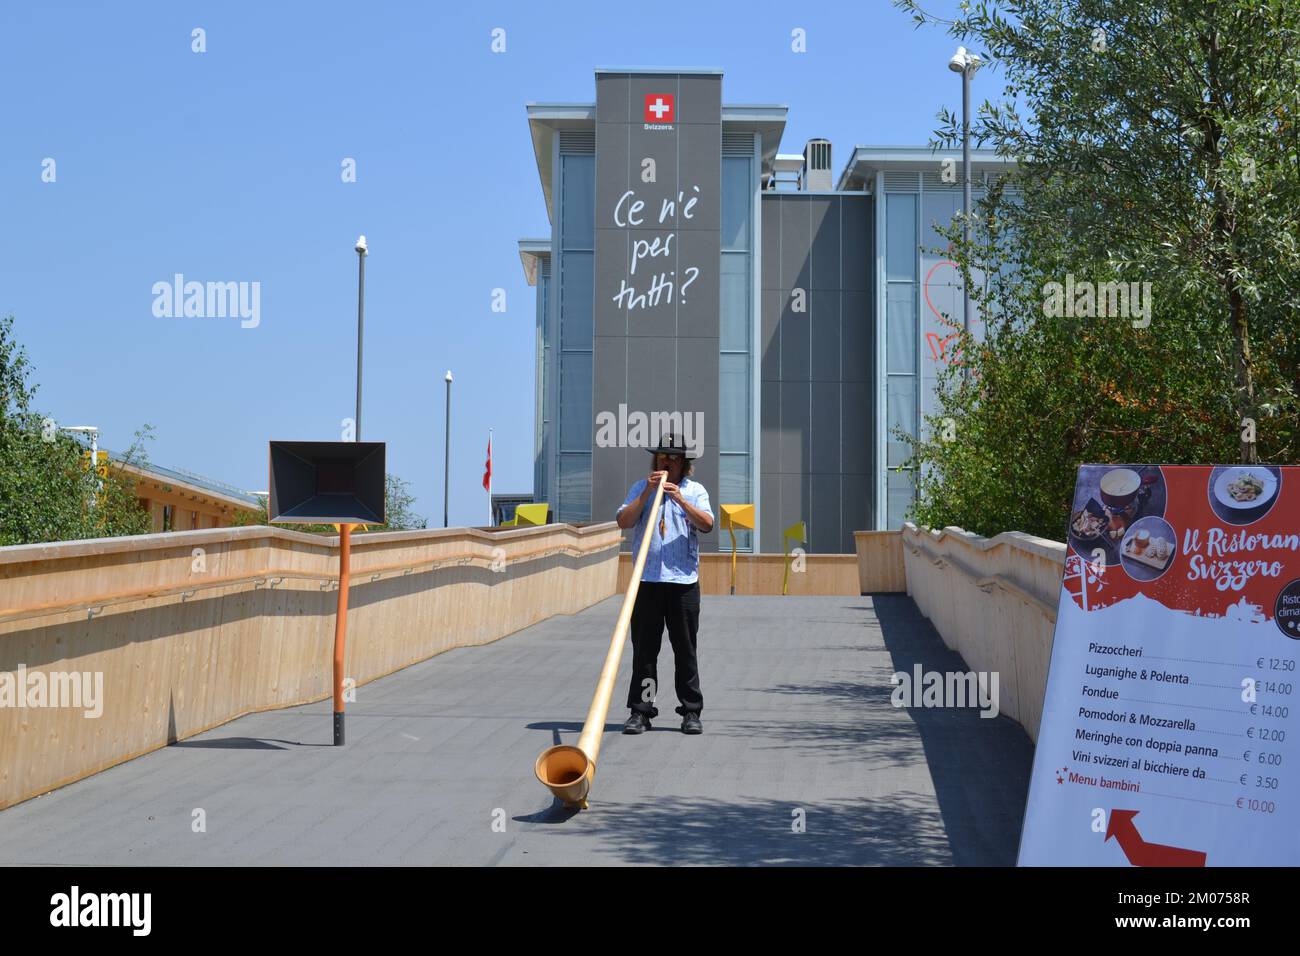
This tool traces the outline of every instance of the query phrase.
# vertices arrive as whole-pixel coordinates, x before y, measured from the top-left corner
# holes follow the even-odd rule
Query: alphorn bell
[[[658,484],[633,567],[630,582],[618,617],[592,702],[584,723],[577,746],[557,745],[545,750],[535,761],[535,776],[567,807],[588,808],[587,798],[593,780],[606,720],[625,642],[648,551],[648,547],[658,516],[663,494],[663,479]]]

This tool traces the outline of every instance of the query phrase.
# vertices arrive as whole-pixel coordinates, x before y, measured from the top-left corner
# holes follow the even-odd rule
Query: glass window
[[[716,527],[720,536],[717,540],[720,552],[730,550],[730,532],[723,530],[721,504],[746,504],[753,503],[750,478],[750,459],[748,455],[732,455],[724,452],[719,459],[719,486],[716,497],[711,496],[714,504]],[[738,551],[752,550],[752,532],[738,529],[735,533]]]
[[[565,253],[562,258],[561,293],[561,347],[565,350],[588,350],[592,348],[594,300],[593,265],[594,254],[590,253]]]
[[[563,249],[594,250],[595,198],[595,155],[571,155],[561,154],[561,240]]]
[[[538,342],[537,409],[542,421],[548,421],[551,416],[548,408],[546,383],[549,370],[547,363],[552,345],[551,330],[549,326],[549,306],[550,284],[549,276],[539,276],[537,296],[538,304]]]
[[[951,334],[962,322],[962,297],[960,285],[948,282],[948,279],[957,277],[957,271],[946,265],[934,270],[931,282],[925,288],[926,301],[924,306],[922,329],[928,331],[934,331],[942,339]],[[929,347],[923,346],[923,350],[928,355],[930,351]]]
[[[950,241],[936,231],[936,227],[946,228],[953,224],[952,220],[962,207],[962,194],[959,189],[941,192],[926,192],[923,204],[923,236],[922,243],[929,248],[945,248]],[[971,205],[974,210],[974,197]]]
[[[720,449],[725,452],[739,452],[748,453],[750,447],[749,436],[749,412],[750,400],[749,355],[741,353],[722,353],[720,357],[719,373],[720,389],[719,409],[720,413],[719,434]]]
[[[535,390],[536,428],[534,456],[534,494],[539,502],[547,500],[547,465],[549,450],[549,437],[551,413],[549,397],[549,364],[551,352],[548,336],[547,319],[549,300],[549,278],[545,271],[539,271],[537,282],[538,317],[537,322],[537,354]]]
[[[888,530],[901,529],[913,500],[912,473],[906,470],[901,472],[892,470],[887,473],[887,514]]]
[[[895,426],[900,427],[907,435],[916,436],[916,376],[890,376],[887,380],[887,414],[886,418],[887,466],[894,467],[904,464],[911,456],[911,443],[897,438],[894,433]]]
[[[720,348],[724,351],[748,351],[750,347],[750,258],[748,254],[723,252],[721,259],[720,288]]]
[[[591,453],[562,453],[559,458],[557,519],[561,522],[582,522],[591,520]],[[613,516],[602,516],[602,520],[612,520]]]
[[[539,323],[545,344],[550,345],[553,331],[550,325],[550,278],[549,271],[539,274],[537,282],[537,293],[540,315]]]
[[[719,457],[719,502],[744,504],[751,502],[749,464],[747,455],[728,454],[724,452]]]
[[[752,173],[752,160],[744,157],[724,157],[722,161],[721,233],[721,248],[725,250],[748,250],[750,246],[751,211],[755,186]]]
[[[745,157],[722,157],[720,304],[719,423],[719,487],[711,490],[720,529],[721,503],[752,503],[750,441],[752,399],[750,369],[754,320],[752,247],[754,241],[752,219],[755,184],[753,159]],[[736,531],[737,550],[753,551],[752,531]],[[730,534],[724,533],[717,540],[720,551],[730,549]]]
[[[887,287],[886,313],[887,347],[887,369],[891,372],[914,372],[917,366],[916,343],[916,286],[912,283],[889,283]]]
[[[907,194],[886,194],[886,275],[888,280],[901,280],[916,281],[916,261],[918,250],[916,235],[916,196]]]
[[[590,452],[593,430],[592,353],[562,352],[560,358],[559,380],[560,448],[563,452],[575,451]]]

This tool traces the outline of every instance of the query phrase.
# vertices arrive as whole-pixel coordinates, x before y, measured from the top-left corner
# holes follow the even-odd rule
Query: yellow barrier
[[[788,595],[789,561],[789,541],[794,540],[802,544],[807,538],[806,524],[803,520],[783,530],[783,550],[786,566],[783,580],[782,595]]]
[[[540,526],[545,525],[549,508],[549,503],[522,504],[516,507],[515,514],[513,521],[516,526]]]
[[[737,547],[735,535],[735,527],[752,530],[755,523],[755,509],[753,504],[721,504],[723,515],[723,526],[729,531],[732,548],[730,588],[730,595],[736,594],[736,567]]]

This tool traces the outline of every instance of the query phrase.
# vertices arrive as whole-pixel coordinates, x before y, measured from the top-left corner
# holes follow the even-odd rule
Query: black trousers
[[[676,712],[683,715],[687,712],[701,713],[703,705],[697,662],[697,636],[700,608],[699,584],[680,584],[642,581],[639,588],[631,619],[631,633],[633,648],[633,672],[628,694],[628,707],[652,717],[659,715],[653,701],[658,693],[657,659],[661,648],[663,630],[666,624],[674,656],[675,691],[679,702]]]

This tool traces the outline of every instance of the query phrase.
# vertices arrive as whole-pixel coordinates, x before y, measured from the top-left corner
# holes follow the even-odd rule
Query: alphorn
[[[650,540],[660,509],[663,492],[662,479],[657,486],[650,512],[633,566],[630,581],[611,640],[590,708],[587,714],[577,746],[565,745],[552,746],[541,754],[535,762],[535,775],[567,807],[588,808],[587,798],[593,781],[604,728],[620,664],[621,656],[646,559]]]

